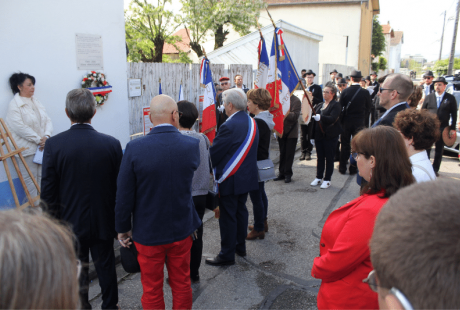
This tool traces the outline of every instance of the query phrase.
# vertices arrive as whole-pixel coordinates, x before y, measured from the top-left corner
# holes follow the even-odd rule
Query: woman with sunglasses
[[[341,105],[336,101],[337,95],[337,89],[332,85],[331,85],[324,88],[323,93],[324,102],[319,104],[316,108],[317,114],[313,116],[314,120],[316,121],[314,135],[317,154],[317,171],[315,180],[311,184],[311,186],[316,186],[321,184],[321,188],[325,189],[331,186],[331,179],[334,168],[334,159],[338,138],[341,132],[341,126],[338,120],[342,109]],[[324,170],[326,170],[325,177],[324,174]]]
[[[368,183],[361,189],[361,196],[332,212],[324,224],[320,241],[320,256],[314,259],[311,275],[315,278],[323,280],[317,298],[317,305],[319,309],[378,309],[377,295],[368,288],[366,283],[362,282],[373,268],[370,261],[369,244],[377,214],[390,197],[401,188],[414,183],[411,166],[403,139],[397,130],[391,127],[383,126],[361,130],[353,139],[351,144],[360,174]]]

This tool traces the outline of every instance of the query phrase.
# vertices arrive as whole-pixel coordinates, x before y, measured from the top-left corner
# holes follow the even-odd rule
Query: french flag
[[[290,109],[290,97],[299,83],[297,72],[290,57],[287,47],[283,39],[283,31],[279,28],[275,28],[270,57],[270,62],[268,76],[268,82],[266,88],[270,93],[272,97],[271,106],[269,110],[274,116],[274,121],[275,123],[274,130],[278,136],[282,137],[284,126],[283,127],[284,118],[288,113]]]
[[[269,64],[269,60],[266,48],[265,41],[261,33],[261,38],[259,42],[258,49],[258,58],[259,60],[258,65],[258,69],[257,74],[255,80],[255,88],[266,88],[268,82]]]
[[[212,77],[209,60],[205,56],[201,62],[200,75],[200,84],[201,90],[200,101],[202,104],[203,109],[202,116],[202,120],[200,132],[206,135],[211,143],[212,143],[216,133],[216,111],[215,113],[216,105],[216,93]]]
[[[180,84],[179,97],[178,101],[180,101],[184,100],[184,96],[183,91],[182,84]]]

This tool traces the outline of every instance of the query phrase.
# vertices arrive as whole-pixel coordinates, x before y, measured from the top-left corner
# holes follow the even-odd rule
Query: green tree
[[[379,22],[377,16],[374,16],[373,20],[372,39],[371,54],[375,56],[376,57],[380,56],[385,49],[386,44],[384,35],[382,27]]]
[[[386,58],[385,58],[381,56],[379,58],[379,63],[378,61],[379,68],[380,70],[384,70],[387,69],[387,62]]]
[[[446,75],[447,73],[448,66],[449,62],[449,59],[442,59],[444,60],[440,60],[436,61],[433,67],[433,71],[437,72],[438,75]],[[460,69],[460,58],[454,58],[454,70]]]
[[[162,62],[163,58],[162,52],[164,43],[175,44],[181,37],[172,35],[180,24],[180,16],[174,15],[172,11],[165,10],[164,5],[169,2],[170,4],[172,0],[157,0],[156,6],[147,2],[147,0],[133,0],[130,4],[128,11],[125,11],[125,26],[126,40],[129,50],[128,61],[139,62]]]

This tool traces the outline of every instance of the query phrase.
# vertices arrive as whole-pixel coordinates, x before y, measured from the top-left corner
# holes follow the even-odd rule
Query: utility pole
[[[453,38],[451,51],[450,55],[449,64],[448,68],[447,75],[452,75],[452,71],[454,66],[454,64],[455,46],[457,34],[457,30],[459,21],[460,9],[460,0],[458,0],[457,7],[456,18],[455,22]]]
[[[348,50],[348,40],[349,36],[343,36],[346,37],[346,46],[345,61],[345,65],[347,66]]]
[[[442,34],[441,39],[441,43],[440,48],[439,59],[437,60],[441,60],[442,55],[443,39],[445,26],[446,12],[445,10],[444,12],[444,20]]]

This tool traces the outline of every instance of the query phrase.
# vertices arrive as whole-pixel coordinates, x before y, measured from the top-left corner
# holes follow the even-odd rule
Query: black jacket
[[[271,134],[271,130],[270,130],[268,125],[267,124],[264,120],[258,118],[254,118],[255,122],[256,120],[257,127],[259,134],[259,140],[257,152],[257,161],[264,160],[269,158],[269,150]]]
[[[374,86],[373,92],[371,96],[372,101],[376,96],[379,91],[380,86],[378,82],[376,81],[375,81],[372,83],[371,81],[370,86]]]
[[[342,109],[339,102],[333,100],[329,104],[325,109],[322,109],[324,103],[319,104],[317,107],[316,112],[321,115],[320,121],[315,123],[315,132],[314,136],[316,140],[323,139],[332,139],[340,135],[342,131],[341,125],[338,119],[340,115]],[[321,123],[322,129],[320,128],[319,123]]]
[[[449,125],[449,121],[452,116],[451,129],[455,130],[457,121],[457,103],[455,97],[449,93],[445,92],[441,102],[439,110],[437,107],[436,93],[431,93],[427,96],[426,96],[421,109],[426,109],[431,112],[437,115],[441,123],[441,129]]]
[[[369,92],[361,87],[360,85],[352,85],[342,91],[340,98],[340,104],[344,110],[359,88],[358,93],[349,106],[347,110],[344,111],[343,122],[351,121],[353,122],[360,121],[364,121],[365,126],[368,127],[369,118],[368,116],[370,112],[371,108],[371,98]]]
[[[396,116],[398,112],[402,111],[408,108],[407,103],[396,107],[389,112],[385,117],[381,119],[379,123],[376,125],[381,125],[393,127],[393,123]],[[378,121],[379,120],[375,121],[378,122]]]
[[[309,90],[312,94],[313,98],[312,103],[313,106],[317,105],[319,103],[323,102],[322,88],[318,85],[314,84],[309,87]],[[308,87],[306,87],[307,88],[308,90]]]
[[[98,132],[89,125],[81,124],[75,124],[68,130],[48,139],[44,150],[41,187],[41,198],[47,205],[51,214],[55,217],[70,223],[74,232],[79,240],[88,240],[92,239],[109,240],[116,237],[115,226],[115,202],[117,187],[117,178],[122,158],[122,149],[119,141],[112,137]]]

